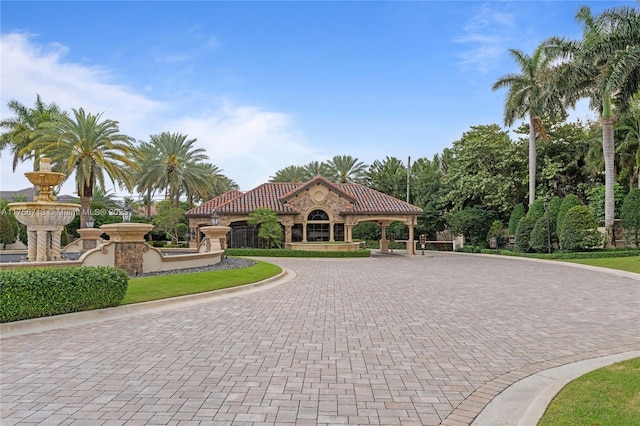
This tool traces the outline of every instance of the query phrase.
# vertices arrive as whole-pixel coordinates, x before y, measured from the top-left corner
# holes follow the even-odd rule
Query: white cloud
[[[246,190],[266,181],[277,170],[290,164],[300,164],[310,160],[314,150],[307,147],[304,138],[296,128],[292,115],[254,106],[234,105],[216,100],[197,108],[181,105],[178,112],[171,101],[151,99],[133,89],[117,83],[112,71],[102,67],[91,67],[65,60],[68,48],[58,44],[37,45],[35,36],[22,33],[2,34],[0,40],[1,78],[0,109],[2,118],[12,116],[6,105],[12,98],[31,108],[38,93],[45,102],[55,102],[64,110],[82,107],[90,113],[104,112],[104,117],[119,121],[121,132],[146,141],[149,135],[167,131],[179,132],[198,139],[199,145],[207,150],[211,162],[223,169],[225,174]],[[31,163],[21,164],[14,175],[11,171],[11,154],[5,149],[0,160],[0,189],[15,190],[30,186],[23,173],[31,169]],[[62,193],[73,194],[74,188],[71,178],[63,187]],[[155,82],[149,81],[147,86],[153,86]]]
[[[206,149],[212,163],[216,164],[224,170],[224,174],[236,181],[244,191],[266,181],[279,169],[292,164],[303,164],[313,159],[314,150],[307,146],[303,135],[296,130],[291,116],[283,113],[266,111],[260,108],[251,106],[233,106],[225,101],[222,106],[204,115],[183,117],[167,123],[169,127],[198,140],[198,146]]]
[[[483,73],[487,73],[495,64],[496,59],[505,53],[515,30],[515,14],[494,9],[495,4],[484,3],[463,28],[463,34],[453,40],[456,42],[469,45],[468,49],[461,51],[459,64],[470,67]]]

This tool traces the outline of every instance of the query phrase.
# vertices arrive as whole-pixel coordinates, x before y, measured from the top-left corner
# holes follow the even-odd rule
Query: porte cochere
[[[333,183],[319,175],[307,182],[297,183],[266,183],[244,193],[236,190],[228,192],[188,211],[185,216],[189,219],[190,243],[195,248],[199,243],[201,238],[200,227],[211,225],[211,215],[218,215],[218,224],[232,228],[227,238],[230,247],[257,247],[259,242],[253,227],[246,225],[250,213],[261,207],[266,207],[275,212],[284,232],[284,243],[309,242],[353,242],[352,231],[354,226],[361,222],[375,222],[380,225],[382,233],[380,249],[384,253],[387,249],[386,228],[393,222],[401,222],[408,226],[409,234],[407,249],[409,254],[415,254],[414,229],[418,216],[424,212],[418,207],[360,184],[352,183]]]

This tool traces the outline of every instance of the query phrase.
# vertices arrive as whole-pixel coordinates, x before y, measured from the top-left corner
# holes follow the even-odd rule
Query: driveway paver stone
[[[263,291],[177,309],[2,339],[1,378],[2,425],[38,423],[62,425],[173,424],[223,425],[310,424],[452,425],[469,424],[492,398],[517,380],[544,369],[587,358],[640,349],[640,286],[637,280],[553,263],[537,263],[508,259],[432,253],[427,256],[379,256],[369,259],[268,259],[298,274],[292,282]]]

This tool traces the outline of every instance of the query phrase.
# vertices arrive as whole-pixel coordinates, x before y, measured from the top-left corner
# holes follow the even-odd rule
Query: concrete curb
[[[640,350],[594,358],[567,364],[539,372],[514,383],[492,400],[470,425],[477,426],[535,426],[538,422],[555,396],[566,384],[587,373],[602,367],[640,356]]]
[[[18,336],[57,329],[87,324],[126,317],[143,313],[149,313],[185,307],[221,299],[243,295],[270,289],[293,280],[297,275],[294,271],[283,268],[282,272],[275,276],[259,282],[223,289],[208,292],[121,306],[59,315],[0,324],[0,339]]]
[[[575,268],[607,273],[613,275],[634,279],[640,281],[640,274],[631,272],[608,268],[561,261],[560,260],[544,259],[514,256],[477,253],[451,252],[438,252],[444,254],[462,256],[475,256],[486,257],[496,259],[521,260],[524,261],[544,263],[567,266]]]

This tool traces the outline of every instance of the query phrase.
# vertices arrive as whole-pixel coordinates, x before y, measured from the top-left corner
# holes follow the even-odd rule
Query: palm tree
[[[302,182],[305,178],[306,175],[303,167],[294,165],[291,165],[277,171],[274,176],[271,177],[270,182]]]
[[[312,161],[303,167],[304,171],[304,180],[309,180],[319,175],[322,176],[331,181],[335,180],[334,172],[327,163],[323,162],[316,161]]]
[[[542,45],[537,47],[531,57],[516,49],[509,49],[510,54],[520,68],[520,74],[508,74],[498,79],[491,88],[495,91],[504,88],[509,88],[505,99],[504,118],[505,125],[512,126],[516,120],[523,119],[528,116],[529,120],[529,205],[535,201],[536,191],[536,137],[540,136],[544,139],[548,139],[547,133],[540,117],[557,114],[564,112],[560,99],[556,95],[552,85],[551,74],[552,62],[555,58],[546,47]]]
[[[207,181],[207,169],[201,166],[202,161],[209,159],[204,149],[194,147],[196,139],[187,140],[187,136],[177,133],[162,132],[156,135],[151,135],[149,145],[151,145],[148,161],[145,165],[145,177],[139,182],[144,188],[165,189],[165,199],[170,200],[170,204],[177,207],[181,193],[188,192],[192,194],[206,189]]]
[[[622,142],[615,150],[626,159],[626,164],[629,169],[629,190],[635,187],[640,188],[640,96],[629,111],[621,115],[615,125],[615,130],[622,136]]]
[[[33,108],[28,108],[16,100],[9,101],[7,106],[16,116],[0,121],[0,128],[4,128],[8,130],[0,135],[0,150],[10,146],[13,157],[13,171],[15,171],[19,162],[29,158],[34,160],[33,168],[34,172],[38,168],[39,158],[37,151],[24,150],[27,146],[33,142],[36,136],[36,132],[41,124],[52,120],[53,116],[60,114],[60,109],[55,103],[45,104],[42,100],[39,94],[36,94],[36,101]]]
[[[556,37],[550,39],[544,44],[558,50],[569,60],[558,66],[556,71],[557,87],[562,91],[566,105],[573,106],[581,98],[589,98],[591,108],[599,112],[602,128],[602,146],[605,168],[605,224],[608,246],[615,245],[614,225],[615,212],[614,186],[616,179],[615,174],[614,107],[617,106],[622,111],[628,109],[632,96],[636,94],[640,88],[640,22],[638,14],[633,8],[610,9],[597,17],[592,16],[590,7],[582,6],[575,17],[583,26],[583,40],[571,41]]]
[[[328,165],[332,172],[335,173],[337,182],[342,183],[349,183],[353,182],[358,183],[363,183],[366,181],[367,171],[367,165],[355,158],[349,155],[337,155],[327,162]]]
[[[85,227],[87,218],[90,214],[90,202],[96,183],[103,191],[105,187],[105,174],[115,183],[123,185],[130,191],[133,185],[133,177],[130,172],[130,168],[137,167],[131,154],[133,150],[133,138],[119,132],[118,122],[109,119],[101,120],[103,114],[88,114],[81,108],[73,111],[74,118],[64,115],[54,116],[54,120],[40,124],[35,140],[19,152],[20,156],[35,151],[51,158],[59,172],[65,173],[68,177],[75,171],[77,190],[81,203],[80,227]]]
[[[370,166],[368,174],[371,187],[385,194],[401,199],[406,192],[407,173],[407,169],[403,163],[395,157],[387,157],[381,162],[377,160]]]

